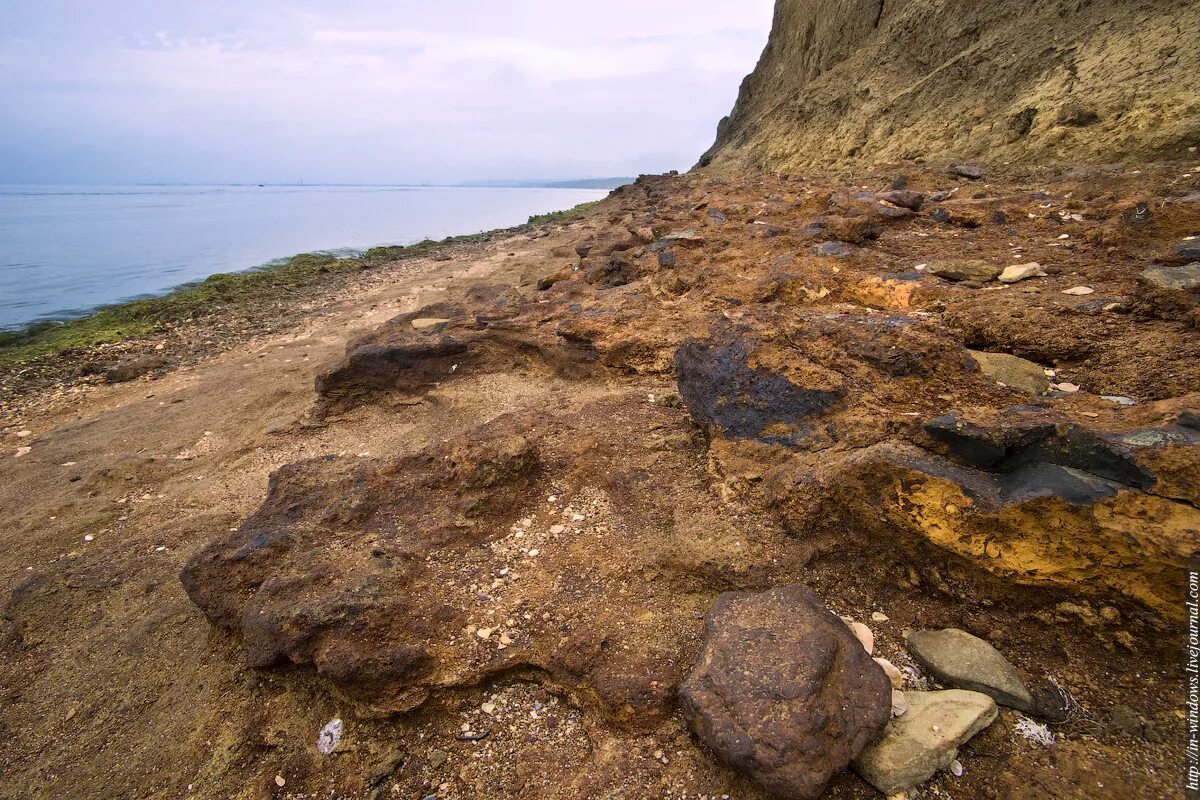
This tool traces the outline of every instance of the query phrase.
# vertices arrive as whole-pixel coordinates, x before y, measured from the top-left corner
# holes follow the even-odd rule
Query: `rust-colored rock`
[[[734,593],[720,595],[705,619],[706,642],[699,660],[680,689],[680,698],[698,736],[728,763],[780,797],[795,800],[817,800],[834,775],[844,770],[882,730],[891,714],[892,685],[881,667],[877,665],[844,623],[803,586],[789,586],[758,594]]]

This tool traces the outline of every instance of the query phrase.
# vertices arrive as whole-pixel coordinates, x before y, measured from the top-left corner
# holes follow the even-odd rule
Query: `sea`
[[[327,252],[349,256],[378,245],[401,245],[524,224],[531,215],[560,210],[604,197],[608,192],[594,189],[394,186],[159,186],[34,186],[0,185],[0,330],[16,329],[37,321],[78,318],[100,306],[159,295],[214,274],[260,268],[301,252]]]

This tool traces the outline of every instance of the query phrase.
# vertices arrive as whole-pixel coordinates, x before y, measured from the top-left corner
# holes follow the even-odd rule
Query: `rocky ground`
[[[1180,795],[1184,744],[1182,634],[1184,569],[1200,548],[1200,163],[1063,171],[898,167],[836,177],[778,176],[738,183],[699,174],[639,179],[585,218],[378,270],[321,295],[287,324],[116,385],[87,375],[27,389],[6,406],[0,454],[3,788],[4,797],[715,798],[916,796],[934,798],[1162,798]]]

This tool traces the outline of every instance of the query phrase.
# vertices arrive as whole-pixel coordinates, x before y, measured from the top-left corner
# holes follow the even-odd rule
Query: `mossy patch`
[[[578,218],[584,215],[598,206],[603,201],[597,200],[582,203],[569,209],[531,216],[527,225],[536,226],[551,223],[562,222]]]
[[[440,246],[467,241],[474,237],[464,236],[437,242],[428,240],[409,246],[392,246],[372,248],[360,257],[343,258],[323,253],[304,253],[262,268],[244,272],[215,274],[197,283],[185,284],[166,296],[137,300],[100,308],[88,316],[65,322],[36,322],[19,331],[0,332],[0,368],[13,366],[37,357],[102,344],[114,343],[153,333],[170,324],[224,313],[230,310],[314,287],[332,275],[356,272],[399,260],[421,256]]]

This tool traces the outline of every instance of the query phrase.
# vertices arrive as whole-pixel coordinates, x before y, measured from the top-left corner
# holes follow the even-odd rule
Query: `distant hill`
[[[562,180],[504,180],[470,181],[459,185],[468,187],[532,188],[594,189],[612,189],[634,182],[635,177],[606,177],[602,178],[589,178]]]

